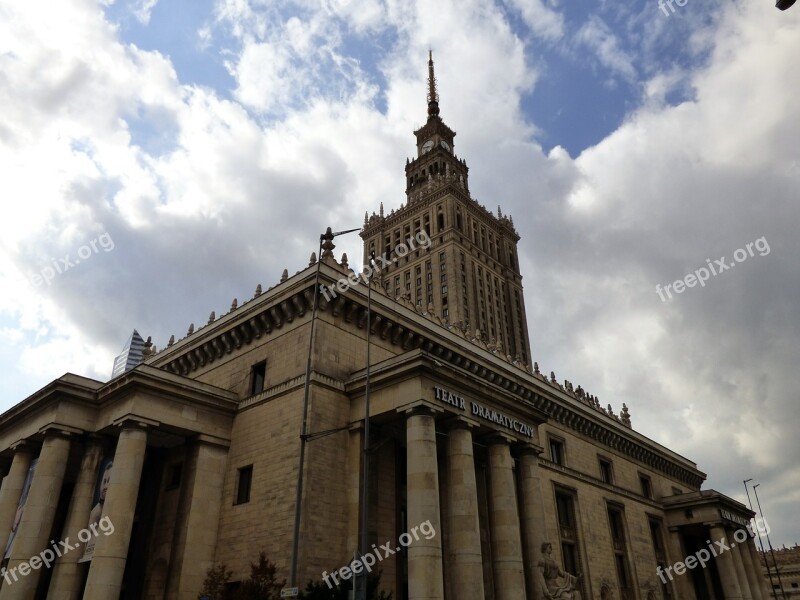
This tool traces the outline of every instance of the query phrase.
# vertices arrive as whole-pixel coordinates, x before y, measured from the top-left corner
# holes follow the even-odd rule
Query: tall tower
[[[478,332],[488,342],[493,340],[501,345],[504,353],[530,363],[530,349],[521,278],[517,253],[519,237],[509,216],[504,216],[499,207],[496,216],[470,196],[466,161],[454,153],[454,133],[441,119],[433,59],[429,53],[428,69],[427,122],[415,132],[417,157],[406,161],[406,204],[385,216],[382,202],[379,214],[366,215],[361,236],[364,242],[364,265],[373,253],[391,264],[381,270],[381,283],[392,296],[405,296],[420,306],[467,331]],[[416,249],[404,255],[396,251],[401,244],[406,244],[424,230],[433,242],[427,251],[415,242]]]

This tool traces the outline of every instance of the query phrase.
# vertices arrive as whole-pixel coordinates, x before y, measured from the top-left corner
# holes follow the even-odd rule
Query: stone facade
[[[619,416],[580,387],[543,374],[530,359],[526,332],[516,331],[514,355],[502,344],[442,315],[442,303],[424,306],[373,279],[330,298],[315,293],[317,281],[328,288],[352,274],[345,260],[337,261],[329,238],[319,259],[314,255],[308,267],[242,303],[234,301],[230,310],[156,352],[148,340],[144,363],[105,384],[68,373],[0,416],[0,538],[13,538],[3,575],[0,599],[196,599],[208,567],[224,563],[241,582],[262,550],[286,578],[291,566],[304,397],[309,392],[297,559],[299,584],[335,573],[344,578],[359,544],[365,401],[369,377],[370,436],[367,540],[380,556],[381,586],[403,600],[542,600],[560,587],[559,598],[767,600],[768,592],[749,541],[682,575],[675,565],[701,549],[706,539],[734,541],[754,513],[728,497],[700,489],[705,476],[692,462],[634,431],[626,406]],[[25,568],[51,541],[79,538],[92,513],[115,526],[95,533],[93,554],[83,557],[83,546],[56,558],[53,567]],[[490,260],[461,243],[431,235],[432,244],[413,260],[436,260],[445,245],[451,259],[465,247],[480,265]],[[457,197],[452,195],[444,223],[456,222]],[[515,266],[505,281],[519,281]]]
[[[774,553],[770,553],[765,543],[765,552],[758,552],[758,564],[765,578],[772,577],[772,588],[771,597],[780,600],[784,598],[800,598],[800,546],[796,545],[790,548],[783,548],[775,549]],[[769,566],[769,574],[766,566],[765,561]],[[777,578],[780,574],[780,582]],[[781,592],[781,583],[783,587]]]

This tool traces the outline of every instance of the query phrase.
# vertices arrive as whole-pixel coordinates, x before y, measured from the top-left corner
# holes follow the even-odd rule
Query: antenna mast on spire
[[[434,65],[432,57],[432,50],[429,50],[429,59],[428,66],[429,70],[428,91],[428,116],[437,116],[439,113],[439,108],[438,103],[439,99],[436,87],[436,81],[434,71]]]

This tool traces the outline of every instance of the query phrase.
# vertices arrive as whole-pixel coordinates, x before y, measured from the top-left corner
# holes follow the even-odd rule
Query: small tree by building
[[[267,559],[263,551],[259,553],[258,563],[250,563],[251,571],[250,578],[244,581],[235,589],[230,589],[229,583],[232,576],[232,571],[228,570],[224,564],[218,565],[208,569],[202,590],[198,595],[198,600],[206,599],[211,600],[279,600],[281,590],[285,585],[285,580],[278,580],[276,575],[277,571],[276,565]]]
[[[300,593],[301,600],[350,600],[350,596],[353,584],[352,579],[341,583],[333,588],[329,587],[324,581],[309,581],[304,591]],[[367,600],[392,600],[392,594],[382,591],[378,591],[380,583],[381,573],[377,572],[369,575],[367,581]]]

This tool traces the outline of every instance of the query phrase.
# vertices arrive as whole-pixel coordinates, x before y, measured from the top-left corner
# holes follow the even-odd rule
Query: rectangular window
[[[599,457],[599,462],[601,479],[604,483],[613,484],[613,476],[612,463],[608,460]]]
[[[576,515],[576,505],[577,499],[574,491],[556,486],[555,493],[558,527],[564,571],[576,575],[586,571],[581,566],[579,547],[579,539]],[[588,598],[582,579],[578,584],[582,597]],[[553,547],[554,553],[556,549],[555,543]]]
[[[262,361],[252,366],[251,371],[251,386],[250,393],[251,395],[259,393],[264,390],[266,366],[266,361]]]
[[[550,458],[553,463],[560,465],[564,465],[564,445],[563,441],[554,438],[550,438],[549,442],[550,452]]]
[[[249,502],[250,498],[253,472],[253,465],[249,465],[238,469],[237,486],[236,499],[235,504],[241,504]]]
[[[667,571],[667,557],[664,543],[663,524],[660,519],[652,516],[648,516],[649,525],[654,552],[656,560],[656,567],[661,569],[662,572]],[[661,590],[660,598],[663,600],[671,600],[673,596],[671,585],[669,581],[660,581],[659,586]]]
[[[653,498],[651,481],[649,477],[645,475],[640,474],[639,477],[642,495],[646,498],[651,499]]]
[[[631,588],[631,579],[629,573],[624,514],[622,506],[608,505],[607,510],[610,530],[620,593],[620,597],[624,599],[633,598],[633,591]]]

